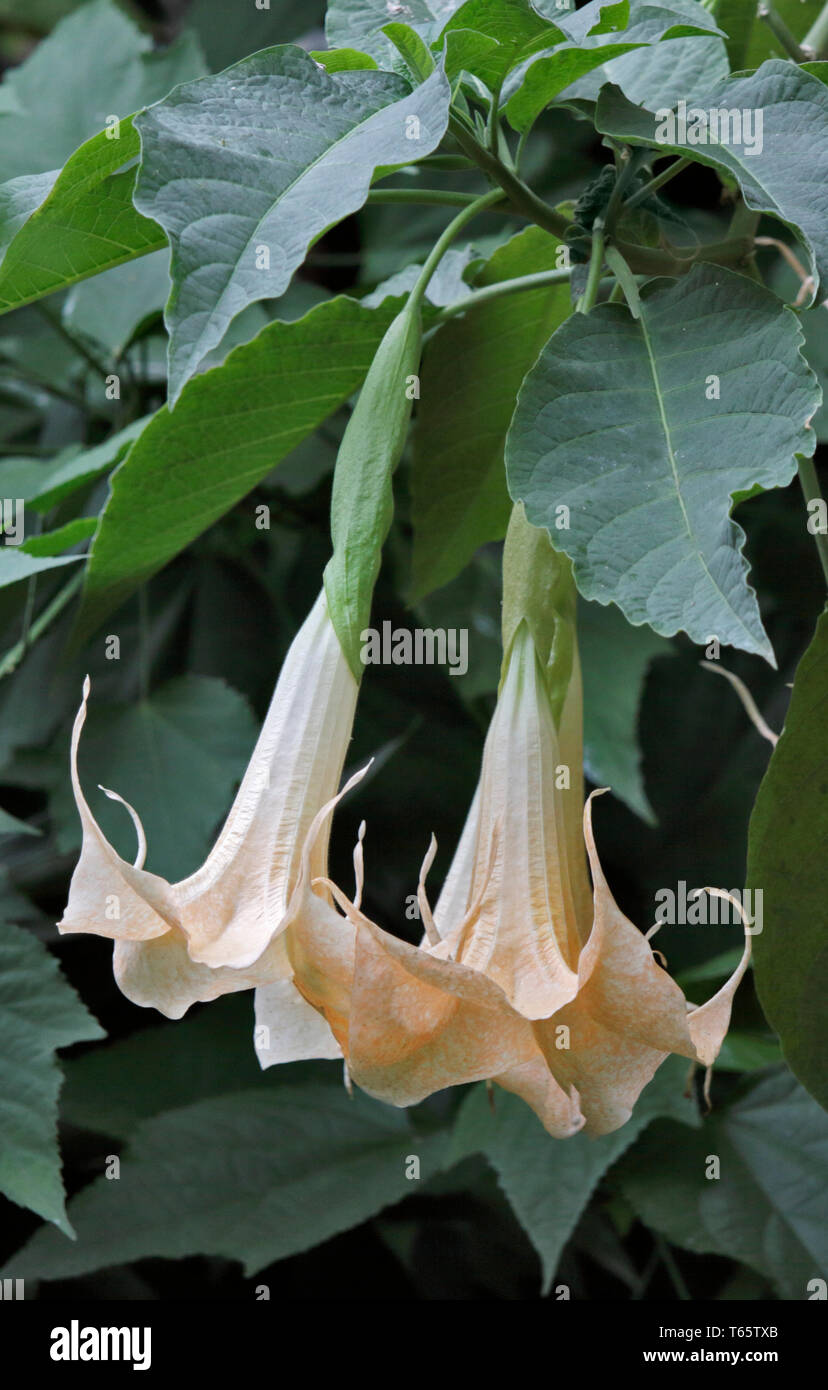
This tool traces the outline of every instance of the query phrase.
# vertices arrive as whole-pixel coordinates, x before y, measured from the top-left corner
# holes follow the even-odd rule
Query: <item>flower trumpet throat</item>
[[[516,507],[504,554],[504,669],[497,705],[486,739],[478,788],[437,906],[431,913],[424,881],[435,852],[431,844],[417,890],[425,931],[420,946],[399,940],[371,921],[361,909],[362,842],[357,848],[357,892],[351,901],[337,886],[313,877],[311,837],[293,904],[288,946],[299,991],[325,1017],[341,1045],[352,1080],[374,1095],[395,1105],[409,1105],[446,1086],[486,1078],[524,1097],[553,1136],[566,1137],[584,1127],[595,1136],[615,1130],[628,1119],[641,1091],[670,1052],[709,1066],[715,1059],[729,1023],[732,998],[749,960],[749,937],[738,970],[707,1004],[694,1008],[655,958],[647,939],[618,909],[602,871],[592,828],[592,796],[584,807],[582,784],[582,706],[571,569],[542,533],[533,533]],[[274,1006],[267,987],[258,991],[257,1018],[267,1023]]]
[[[358,688],[329,618],[324,593],[320,595],[286,656],[266,718],[231,810],[208,858],[193,875],[174,884],[143,869],[147,842],[137,813],[124,802],[135,826],[140,844],[134,865],[123,860],[105,838],[83,794],[78,769],[78,752],[90,688],[88,677],[73,732],[71,756],[72,783],[83,831],[82,849],[59,930],[96,933],[114,939],[114,973],[121,990],[135,1003],[155,1007],[170,1018],[180,1018],[191,1004],[269,981],[280,994],[284,1015],[281,1055],[335,1055],[338,1050],[323,1023],[294,989],[283,928],[289,903],[300,874],[305,843],[317,812],[336,793],[351,732]],[[319,876],[326,872],[328,821],[314,837],[310,871]],[[297,1044],[325,1049],[292,1054],[292,1036]]]

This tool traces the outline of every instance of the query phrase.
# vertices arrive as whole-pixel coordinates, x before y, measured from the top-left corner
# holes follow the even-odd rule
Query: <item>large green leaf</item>
[[[717,267],[700,265],[678,282],[654,281],[645,288],[638,320],[620,305],[601,304],[586,315],[575,315],[552,336],[523,385],[505,448],[511,497],[524,501],[530,522],[549,529],[556,544],[573,558],[578,585],[585,597],[618,604],[632,624],[647,623],[664,636],[684,629],[696,643],[717,638],[773,660],[741,549],[745,533],[728,517],[732,494],[759,485],[770,488],[788,483],[796,468],[795,454],[812,454],[816,439],[808,424],[821,398],[818,386],[799,349],[803,338],[795,315],[755,282]],[[569,507],[569,529],[555,529],[561,505]]]
[[[423,0],[407,0],[406,6],[398,11],[385,0],[330,0],[325,17],[326,38],[331,49],[355,49],[371,55],[382,65],[389,68],[395,49],[382,32],[390,20],[401,18],[417,30],[428,32],[435,24],[435,18],[442,11],[456,8],[458,4],[435,0],[430,4]]]
[[[286,1084],[304,1084],[312,1073],[314,1084],[321,1087],[342,1087],[341,1063],[315,1062],[261,1069],[254,1047],[254,1017],[252,992],[243,992],[219,997],[208,1009],[193,1010],[174,1025],[164,1021],[67,1061],[60,1107],[62,1118],[71,1125],[120,1138],[128,1138],[142,1120],[211,1097],[243,1090],[268,1089]]]
[[[132,203],[135,168],[122,168],[139,154],[139,139],[130,119],[121,122],[119,139],[113,141],[103,131],[81,146],[56,177],[18,178],[0,187],[0,248],[7,247],[0,268],[0,312],[6,312],[165,245],[167,240],[158,225],[139,214]]]
[[[175,679],[131,706],[107,706],[96,702],[93,688],[88,722],[81,743],[79,761],[81,779],[103,830],[127,860],[134,858],[135,832],[123,808],[93,790],[101,785],[122,795],[139,813],[148,839],[147,867],[173,881],[193,872],[205,858],[252,751],[257,727],[245,698],[214,677],[189,675]],[[57,780],[50,802],[60,850],[71,850],[80,844],[80,825],[65,772]]]
[[[637,814],[650,823],[655,820],[644,789],[637,732],[639,706],[644,683],[650,663],[657,656],[670,654],[672,647],[647,626],[631,627],[615,605],[581,604],[578,613],[578,635],[584,681],[584,755],[586,773],[596,785],[606,785]]]
[[[811,644],[798,667],[785,726],[759,790],[750,823],[747,884],[754,894],[762,892],[763,930],[754,940],[755,976],[760,999],[769,1020],[780,1036],[787,1061],[804,1085],[828,1110],[828,1078],[825,1063],[828,1035],[825,1000],[828,995],[828,942],[825,931],[826,899],[823,851],[828,839],[828,615],[822,616]]]
[[[410,1158],[418,1157],[423,1181],[440,1169],[446,1133],[416,1133],[408,1113],[378,1103],[358,1093],[351,1099],[343,1089],[290,1086],[268,1091],[256,1090],[205,1100],[147,1121],[136,1133],[122,1164],[118,1183],[99,1178],[69,1204],[79,1238],[74,1246],[43,1228],[11,1261],[4,1272],[15,1277],[61,1278],[149,1256],[180,1257],[203,1252],[242,1260],[249,1275],[275,1261],[307,1249],[363,1221],[417,1189]]]
[[[421,398],[414,440],[413,487],[413,592],[418,598],[454,578],[481,544],[504,536],[511,511],[503,467],[504,442],[519,385],[550,331],[566,317],[570,309],[568,285],[500,297],[447,322],[433,337],[425,352],[421,376]],[[478,287],[556,267],[559,242],[539,229],[530,227],[495,252],[476,283]]]
[[[70,1235],[73,1230],[66,1216],[56,1129],[58,1097],[62,1076],[54,1055],[55,1049],[102,1037],[104,1033],[60,974],[57,962],[30,933],[8,922],[0,922],[0,1191],[16,1203],[29,1208]]]
[[[73,151],[103,127],[111,116],[124,117],[166,95],[176,83],[195,77],[205,70],[195,37],[187,34],[166,49],[155,49],[151,40],[110,0],[94,0],[60,22],[24,63],[8,72],[0,90],[0,183],[24,175],[34,175],[59,168]]]
[[[171,242],[173,289],[168,305],[170,392],[173,403],[206,354],[220,341],[233,318],[251,302],[281,296],[312,243],[330,226],[363,206],[377,167],[408,163],[431,152],[441,141],[448,119],[449,85],[440,71],[411,92],[403,79],[377,71],[327,73],[300,49],[286,44],[252,56],[217,76],[184,85],[135,120],[141,135],[143,158],[134,196],[137,208],[164,226]]]
[[[615,1172],[622,1191],[644,1221],[686,1249],[741,1260],[769,1278],[785,1299],[806,1300],[811,1279],[824,1279],[828,1261],[828,1218],[824,1178],[828,1152],[828,1117],[784,1069],[759,1078],[739,1101],[709,1116],[700,1130],[690,1132],[669,1121],[653,1126]],[[719,1160],[719,1176],[712,1176],[711,1157]]]
[[[232,351],[223,364],[189,382],[172,413],[166,406],[155,415],[112,478],[111,492],[92,546],[80,627],[87,634],[142,581],[167,563],[254,487],[285,455],[358,388],[399,302],[391,300],[372,312],[347,297],[322,302],[298,321],[270,323],[253,341]]]
[[[505,112],[516,129],[522,130],[531,125],[544,107],[566,90],[568,96],[594,96],[604,81],[614,80],[626,91],[624,78],[631,67],[661,65],[674,66],[680,52],[695,50],[700,42],[709,55],[711,43],[724,54],[721,38],[704,37],[716,33],[716,24],[700,4],[653,4],[646,0],[632,0],[628,23],[611,23],[612,10],[604,7],[608,17],[601,26],[591,25],[587,7],[560,21],[560,28],[575,40],[529,60],[510,76],[506,90],[509,97]],[[659,40],[668,35],[696,35],[696,38],[671,38],[669,58]]]
[[[169,251],[165,248],[154,253],[113,268],[75,285],[66,297],[62,309],[62,322],[73,335],[92,340],[113,358],[121,357],[139,327],[154,316],[160,316],[169,293]]]
[[[720,84],[695,90],[687,97],[688,135],[692,125],[691,110],[752,112],[754,120],[752,141],[693,144],[681,139],[678,127],[672,132],[658,115],[635,106],[614,86],[605,87],[598,100],[595,122],[600,131],[636,145],[641,144],[689,157],[723,171],[737,180],[748,207],[776,216],[803,239],[816,280],[811,298],[820,295],[819,283],[828,277],[828,89],[822,81],[790,62],[770,59],[751,75],[731,78]],[[761,137],[755,121],[762,117]]]
[[[571,100],[595,102],[602,87],[607,83],[616,84],[631,102],[650,111],[673,107],[686,93],[726,79],[729,75],[727,51],[722,38],[711,36],[664,40],[604,62],[573,83],[559,98],[563,103]]]
[[[687,1125],[699,1124],[695,1105],[683,1095],[683,1077],[687,1066],[674,1057],[666,1062],[642,1095],[630,1120],[617,1132],[594,1140],[579,1134],[564,1141],[551,1139],[529,1107],[515,1096],[494,1090],[494,1113],[489,1106],[484,1086],[476,1086],[464,1103],[457,1120],[449,1160],[458,1160],[478,1151],[484,1153],[495,1168],[503,1190],[542,1260],[544,1291],[550,1286],[562,1251],[603,1174],[656,1116],[672,1115]]]

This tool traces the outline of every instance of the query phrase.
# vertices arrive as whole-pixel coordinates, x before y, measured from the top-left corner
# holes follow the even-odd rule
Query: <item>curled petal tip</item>
[[[91,689],[91,680],[89,675],[87,674],[84,679],[83,683],[82,692],[83,700],[86,701],[89,697]]]

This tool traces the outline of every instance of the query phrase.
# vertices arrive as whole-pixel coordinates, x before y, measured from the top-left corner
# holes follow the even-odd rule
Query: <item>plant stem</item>
[[[798,472],[803,493],[807,504],[813,501],[819,501],[824,503],[813,458],[800,457],[798,461]],[[828,534],[814,531],[814,537],[820,560],[828,584]]]
[[[605,250],[604,228],[602,219],[597,217],[593,225],[591,254],[586,287],[576,306],[576,311],[582,313],[588,313],[595,303],[599,289]]]
[[[433,247],[425,262],[409,297],[409,303],[415,305],[420,303],[430,280],[440,261],[451,243],[467,223],[477,215],[503,200],[503,192],[498,188],[474,199],[463,208],[444,230]]]
[[[681,157],[676,159],[658,175],[654,177],[640,189],[626,202],[625,207],[628,210],[636,207],[657,191],[685,168],[689,166],[692,161],[686,157]]]
[[[535,194],[531,189],[498,158],[480,144],[464,124],[452,116],[449,123],[451,132],[464,151],[507,195],[514,208],[521,212],[530,220],[559,237],[563,236],[568,228],[569,222]]]
[[[801,47],[805,51],[807,59],[820,59],[828,55],[828,4],[826,2],[821,13],[803,39]]]
[[[36,641],[43,632],[63,610],[71,600],[82,584],[84,576],[82,568],[57,594],[36,619],[32,622],[28,632],[26,641],[21,640],[8,650],[0,660],[0,678],[13,672],[25,654],[27,647]]]
[[[764,21],[789,56],[797,63],[805,61],[807,56],[786,24],[774,9],[772,4],[762,0],[757,9],[757,16]]]
[[[495,283],[472,292],[464,298],[444,307],[430,322],[439,324],[467,311],[502,296],[523,291],[547,287],[568,280],[572,271],[568,269],[563,268],[539,272]]]
[[[670,1249],[666,1242],[659,1234],[653,1233],[656,1247],[660,1258],[669,1276],[677,1295],[679,1301],[691,1301],[691,1296],[681,1273]]]

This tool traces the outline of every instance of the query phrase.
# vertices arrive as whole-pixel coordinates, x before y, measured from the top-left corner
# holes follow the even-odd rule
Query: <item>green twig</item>
[[[605,253],[605,245],[603,221],[597,217],[593,225],[592,238],[592,246],[586,287],[577,304],[576,311],[582,313],[588,313],[595,303],[600,285],[601,274]]]
[[[480,143],[466,125],[455,116],[450,116],[450,130],[464,151],[507,195],[514,208],[521,212],[530,220],[560,238],[565,234],[570,224],[568,220],[541,199],[511,170],[497,157]]]
[[[659,174],[654,177],[627,200],[625,206],[626,210],[632,209],[639,205],[656,192],[685,168],[691,164],[691,159],[687,157],[681,157],[676,159]]]
[[[503,200],[503,192],[498,188],[476,198],[462,209],[443,231],[428,256],[410,294],[410,302],[415,304],[421,301],[430,280],[443,256],[451,243],[467,223],[480,213],[487,210]]]
[[[782,18],[777,13],[771,4],[763,0],[758,6],[757,13],[758,17],[764,21],[788,55],[797,63],[805,62],[808,57]]]
[[[21,639],[0,658],[0,678],[13,672],[25,654],[28,646],[32,645],[68,604],[83,583],[84,573],[82,568],[57,594],[36,619],[31,624],[25,641]]]
[[[572,272],[567,268],[560,268],[536,273],[495,283],[472,292],[463,298],[443,308],[431,321],[438,324],[490,301],[505,295],[546,287],[568,280]]]
[[[816,59],[822,59],[828,55],[828,3],[826,3],[817,19],[803,38],[801,47],[809,60]]]
[[[807,504],[815,501],[822,503],[822,507],[814,510],[819,511],[824,510],[825,506],[813,458],[799,457],[798,462],[798,472],[803,493]],[[814,539],[827,583],[828,583],[828,534],[820,532],[814,532]]]

